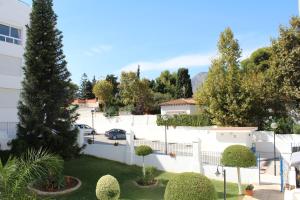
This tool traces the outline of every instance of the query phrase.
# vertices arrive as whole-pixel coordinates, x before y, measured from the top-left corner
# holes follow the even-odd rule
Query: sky
[[[141,68],[141,76],[151,79],[155,78],[164,70],[176,71],[180,67],[189,68],[191,77],[200,72],[208,71],[212,59],[217,53],[217,44],[219,35],[226,27],[230,27],[239,41],[243,54],[243,58],[247,57],[257,48],[269,45],[272,38],[277,38],[279,25],[288,25],[290,17],[298,14],[298,7],[297,0],[208,0],[105,0],[54,0],[54,9],[58,17],[58,28],[62,31],[64,36],[63,43],[69,70],[72,74],[72,80],[78,84],[83,73],[87,74],[91,80],[95,74],[96,79],[102,79],[108,74],[120,75],[121,71],[136,71],[138,64]],[[30,4],[32,0],[22,0]]]

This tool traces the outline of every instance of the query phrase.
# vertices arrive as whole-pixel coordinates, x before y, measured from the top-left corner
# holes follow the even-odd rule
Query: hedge
[[[152,153],[153,153],[153,151],[151,147],[146,145],[140,145],[142,146],[138,146],[135,150],[136,155],[141,156],[146,156]]]
[[[164,200],[213,200],[217,199],[217,196],[216,191],[213,184],[212,183],[208,178],[203,175],[195,173],[188,172],[186,173],[182,173],[169,180],[168,184],[167,184],[164,196]]]
[[[233,167],[240,167],[244,168],[251,167],[256,165],[256,158],[254,154],[248,147],[241,145],[234,145],[227,147],[222,154],[221,162],[224,166]]]
[[[106,176],[102,176],[98,181],[96,187],[96,195],[97,199],[102,200],[115,200],[119,199],[120,195],[120,187],[118,182],[117,179],[110,175],[104,175]]]
[[[183,115],[175,115],[170,118],[165,122],[162,118],[162,115],[158,115],[157,118],[157,125],[160,126],[168,125],[169,126],[190,126],[195,127],[208,126],[212,125],[210,117],[206,114],[189,115],[185,114]]]

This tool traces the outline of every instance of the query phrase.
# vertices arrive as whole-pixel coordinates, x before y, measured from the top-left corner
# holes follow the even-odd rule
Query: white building
[[[0,0],[0,122],[17,122],[17,103],[18,103],[21,86],[22,75],[23,57],[26,38],[26,29],[25,25],[29,24],[29,16],[31,11],[31,7],[25,3],[21,1],[17,0]]]
[[[166,102],[160,104],[161,108],[161,115],[166,115],[164,114],[170,115],[189,114],[196,114],[198,110],[197,107],[195,100],[191,98],[186,99],[182,98],[181,99],[177,99]]]
[[[16,123],[18,120],[17,109],[21,88],[21,83],[23,75],[22,67],[24,62],[23,57],[26,38],[26,25],[29,24],[29,16],[32,8],[27,4],[18,0],[0,0],[0,149],[6,149],[8,148],[7,144],[11,139],[15,137],[16,131]]]

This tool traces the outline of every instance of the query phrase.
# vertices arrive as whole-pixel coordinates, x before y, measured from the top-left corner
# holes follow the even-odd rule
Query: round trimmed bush
[[[97,199],[102,200],[115,200],[119,199],[120,193],[120,187],[118,182],[117,179],[110,175],[107,175],[103,176],[98,180],[96,188],[96,195]]]
[[[234,167],[238,167],[245,168],[253,166],[257,165],[256,164],[256,158],[254,154],[248,147],[241,145],[233,145],[228,147],[223,151],[221,162],[224,166]]]
[[[217,198],[216,191],[213,184],[212,183],[206,176],[200,174],[187,172],[188,173],[182,173],[169,180],[169,181],[166,188],[164,196],[164,200],[216,200]]]
[[[142,146],[138,146],[135,151],[136,153],[136,155],[141,156],[146,156],[152,153],[153,153],[153,151],[151,147],[146,145],[140,145]]]

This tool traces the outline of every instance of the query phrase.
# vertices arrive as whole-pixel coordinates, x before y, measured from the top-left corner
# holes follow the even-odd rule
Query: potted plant
[[[93,144],[93,141],[90,137],[87,141],[88,144]]]
[[[114,146],[118,146],[119,144],[120,143],[116,142],[115,141]]]
[[[245,195],[252,196],[253,196],[254,190],[253,192],[254,186],[251,184],[250,184],[246,186],[245,191]]]
[[[176,156],[176,154],[172,152],[168,154],[171,156],[169,157],[175,158]]]

